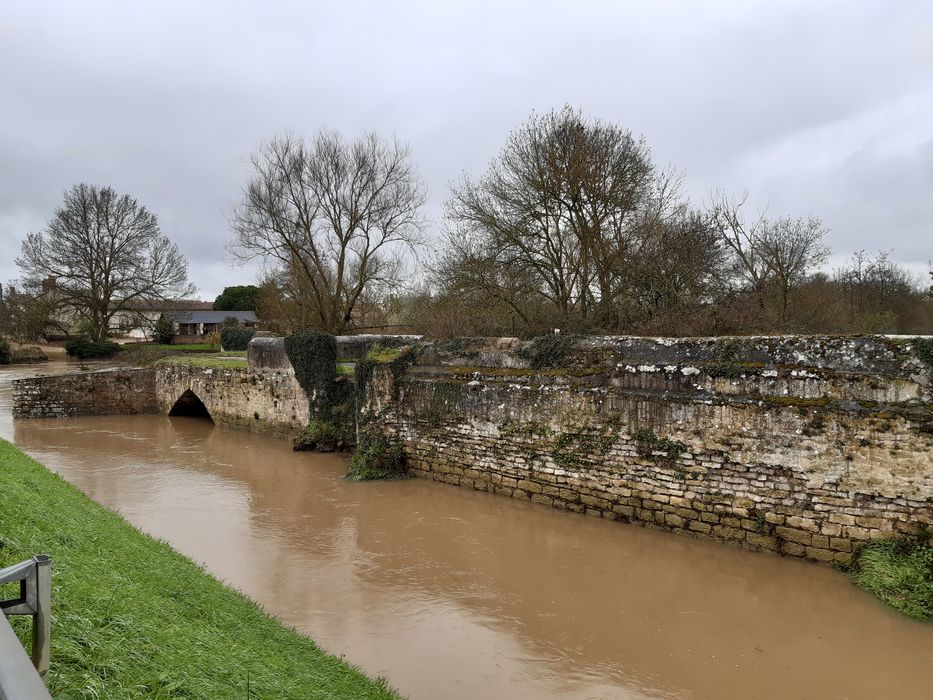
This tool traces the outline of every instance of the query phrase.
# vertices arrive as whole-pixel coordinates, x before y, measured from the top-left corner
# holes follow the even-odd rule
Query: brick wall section
[[[12,383],[13,411],[14,418],[34,418],[157,413],[159,409],[155,399],[155,369],[129,369],[125,370],[107,370],[77,374],[30,378],[17,380]]]
[[[160,412],[167,414],[181,395],[190,390],[202,401],[216,423],[241,429],[269,432],[288,437],[296,436],[307,425],[309,418],[309,407],[307,395],[298,383],[291,368],[256,372],[240,369],[207,369],[178,364],[171,364],[156,367],[156,399]]]
[[[664,343],[665,364],[651,364],[641,348],[637,358],[608,338],[609,348],[578,347],[565,370],[533,371],[515,353],[473,349],[446,353],[430,347],[402,376],[385,370],[375,373],[367,394],[368,416],[402,441],[411,475],[527,500],[561,509],[739,543],[743,546],[828,562],[845,563],[860,543],[933,526],[933,437],[929,371],[902,346],[849,347],[862,355],[846,361],[842,341],[833,341],[821,366],[818,356],[796,354],[786,338],[761,362],[734,361],[730,369],[714,359],[697,362],[695,353],[677,353]],[[772,361],[776,354],[808,361],[807,365]]]

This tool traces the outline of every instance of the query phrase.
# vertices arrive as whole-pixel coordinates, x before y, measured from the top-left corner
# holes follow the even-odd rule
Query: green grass
[[[39,553],[51,554],[53,575],[50,692],[57,698],[398,698],[384,684],[370,679],[345,662],[320,650],[313,642],[264,613],[253,601],[225,586],[165,544],[139,532],[120,517],[97,504],[7,442],[0,440],[0,566],[10,565]],[[22,635],[24,618],[14,618]]]
[[[405,348],[391,347],[384,347],[378,343],[369,348],[366,359],[374,362],[383,363],[389,363],[399,358],[405,352]]]
[[[146,347],[154,348],[160,350],[198,352],[205,352],[218,351],[220,346],[212,346],[205,343],[203,344],[147,344]]]
[[[158,361],[157,364],[183,364],[195,367],[204,368],[229,369],[246,369],[248,365],[247,359],[244,352],[227,352],[209,356],[191,355],[183,355],[167,357]]]
[[[856,584],[879,598],[888,605],[917,620],[926,621],[933,619],[933,540],[927,537],[906,540],[890,539],[873,542],[862,548],[851,567],[851,575]]]

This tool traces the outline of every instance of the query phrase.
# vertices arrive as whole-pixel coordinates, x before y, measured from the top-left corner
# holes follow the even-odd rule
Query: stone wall
[[[336,336],[338,361],[355,361],[364,358],[372,346],[377,344],[397,346],[403,344],[412,344],[422,340],[423,336],[411,335],[394,335],[361,334],[349,336]]]
[[[154,368],[110,370],[16,380],[12,384],[14,418],[60,417],[156,413],[169,414],[180,399],[184,405],[192,394],[203,403],[214,422],[236,428],[269,432],[288,437],[296,435],[308,424],[309,410],[307,395],[298,383],[290,366],[283,370],[250,371],[243,369],[213,369],[179,364],[160,365]]]
[[[250,342],[247,350],[248,366],[251,371],[293,371],[285,349],[284,337],[255,337]],[[403,335],[385,335],[364,334],[353,336],[335,336],[338,362],[352,362],[362,359],[374,344],[414,344],[421,340],[423,336]]]
[[[539,346],[508,339],[461,341],[420,348],[410,368],[376,367],[367,390],[364,418],[400,439],[412,475],[532,501],[556,508],[694,534],[828,562],[845,562],[859,543],[933,525],[933,407],[930,368],[918,353],[919,344],[908,339],[856,338],[641,339],[637,338],[591,338]],[[545,355],[556,363],[535,369]]]
[[[22,379],[12,382],[13,418],[33,418],[155,413],[159,410],[155,400],[155,369],[122,369]]]
[[[298,383],[291,368],[279,370],[251,371],[244,369],[221,369],[201,368],[180,364],[169,364],[156,367],[155,394],[159,412],[168,414],[179,399],[189,390],[200,399],[216,423],[242,429],[261,431],[291,437],[298,434],[307,424],[309,419],[309,406],[306,393]]]

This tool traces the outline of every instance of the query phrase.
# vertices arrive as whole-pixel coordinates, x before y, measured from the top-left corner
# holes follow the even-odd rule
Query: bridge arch
[[[210,412],[203,402],[191,389],[186,389],[175,402],[169,412],[168,416],[182,416],[206,418],[214,422]]]

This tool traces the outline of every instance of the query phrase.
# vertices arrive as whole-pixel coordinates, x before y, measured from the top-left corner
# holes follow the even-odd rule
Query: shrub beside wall
[[[156,341],[161,344],[169,345],[173,343],[176,333],[176,327],[174,321],[168,318],[164,314],[160,314],[154,326],[153,334]]]
[[[0,365],[9,364],[11,363],[10,347],[9,343],[4,338],[0,337]]]
[[[121,346],[117,343],[110,341],[97,341],[85,337],[69,340],[64,347],[68,355],[82,359],[91,359],[111,357],[121,350]]]
[[[224,351],[245,351],[250,341],[255,334],[255,330],[246,328],[236,327],[223,327],[220,332],[220,337],[221,345]]]

